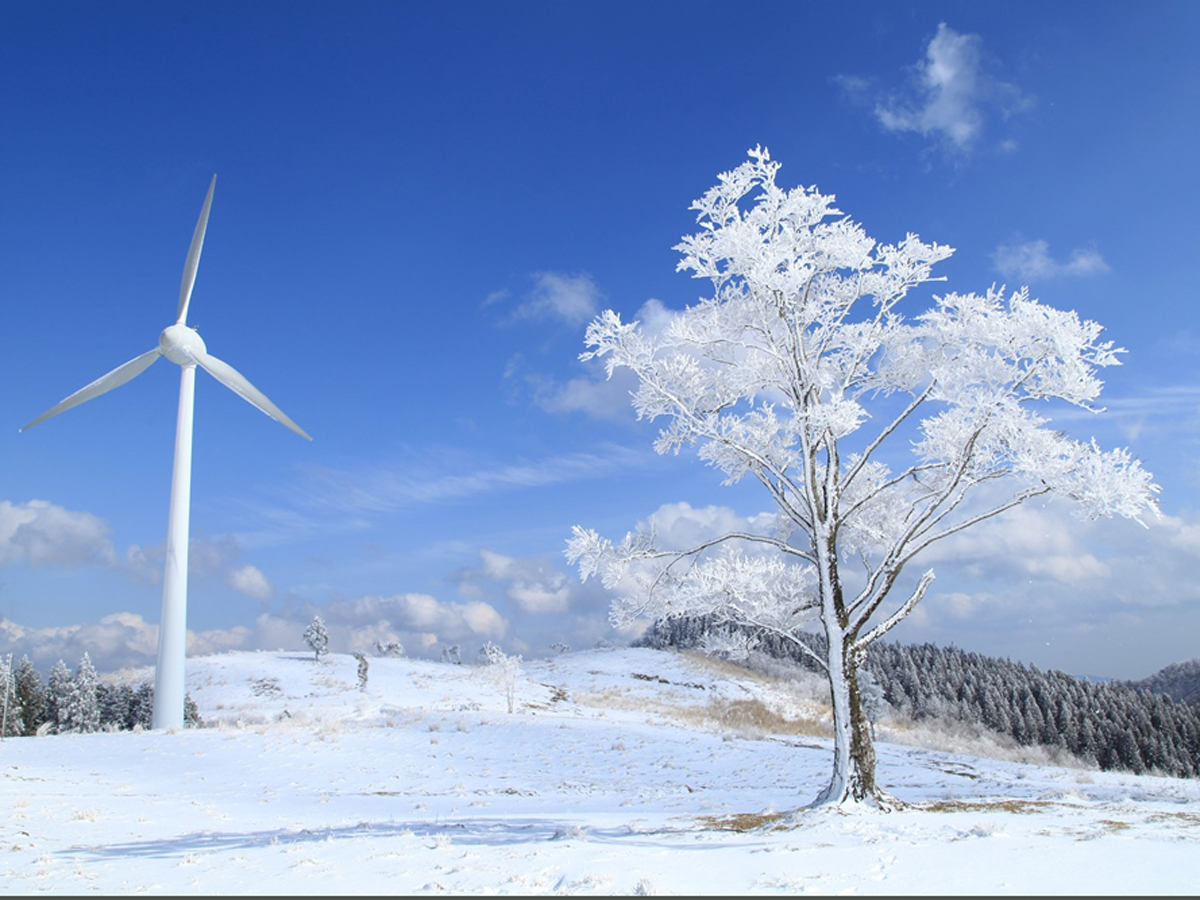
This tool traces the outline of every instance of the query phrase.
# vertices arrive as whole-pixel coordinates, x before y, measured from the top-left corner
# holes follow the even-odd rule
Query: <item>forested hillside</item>
[[[1056,671],[950,647],[878,641],[870,647],[862,672],[866,698],[884,701],[893,712],[915,720],[945,719],[980,725],[1023,744],[1059,747],[1104,769],[1189,777],[1200,775],[1200,708],[1153,689],[1156,683],[1178,685],[1181,679],[1171,678],[1168,670],[1142,682],[1093,682]],[[638,644],[655,647],[698,648],[711,641],[715,628],[701,617],[657,621]],[[816,670],[815,662],[791,643],[770,634],[752,635],[743,630],[740,637],[752,639],[755,650]],[[805,637],[820,656],[821,635],[809,634]],[[883,710],[868,703],[868,715],[878,716]],[[1200,671],[1200,663],[1182,664],[1190,672]]]
[[[1200,658],[1172,664],[1141,681],[1127,682],[1130,686],[1168,695],[1175,700],[1187,703],[1193,706],[1200,706]]]

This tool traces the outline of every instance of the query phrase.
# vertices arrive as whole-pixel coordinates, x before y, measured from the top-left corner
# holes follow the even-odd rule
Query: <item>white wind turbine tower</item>
[[[156,729],[181,728],[184,720],[187,580],[194,390],[196,365],[265,413],[308,440],[312,438],[230,365],[209,354],[197,331],[185,323],[203,243],[216,180],[213,175],[187,255],[182,278],[176,322],[161,332],[157,346],[120,366],[71,395],[24,426],[21,432],[44,420],[117,387],[134,378],[162,356],[182,367],[169,512],[163,597],[159,630],[152,727]]]

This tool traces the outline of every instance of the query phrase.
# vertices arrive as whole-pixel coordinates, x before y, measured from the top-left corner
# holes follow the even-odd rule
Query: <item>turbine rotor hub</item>
[[[206,355],[206,345],[196,330],[183,324],[175,324],[168,327],[161,333],[159,341],[159,349],[163,356],[180,366],[196,365],[198,357]]]

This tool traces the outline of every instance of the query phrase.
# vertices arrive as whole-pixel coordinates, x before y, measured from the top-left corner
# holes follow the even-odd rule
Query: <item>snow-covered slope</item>
[[[509,714],[505,690],[480,666],[370,657],[365,690],[359,690],[355,658],[296,652],[226,654],[188,660],[188,688],[208,727],[173,733],[120,733],[9,739],[2,743],[0,882],[5,893],[404,894],[438,893],[747,894],[755,893],[978,894],[1194,894],[1200,886],[1200,782],[1018,764],[879,743],[880,780],[911,808],[890,814],[810,811],[786,825],[776,814],[802,806],[823,786],[830,764],[830,742],[819,735],[824,715],[805,686],[755,675],[701,657],[646,649],[583,651],[523,664]]]

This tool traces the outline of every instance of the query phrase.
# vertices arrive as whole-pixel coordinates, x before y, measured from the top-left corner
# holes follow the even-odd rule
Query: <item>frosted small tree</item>
[[[506,655],[500,647],[489,641],[480,650],[478,660],[484,674],[504,695],[509,713],[514,712],[515,702],[516,684],[522,670],[522,655]]]
[[[307,645],[314,651],[315,659],[319,660],[321,656],[328,652],[329,635],[323,619],[319,615],[314,617],[305,630],[303,637]]]
[[[357,661],[357,678],[358,688],[360,692],[365,692],[367,686],[369,675],[369,664],[365,654],[356,651],[353,655]]]
[[[403,657],[405,653],[403,646],[399,641],[384,641],[381,639],[376,641],[374,647],[378,655],[396,658]]]
[[[596,574],[618,594],[609,613],[617,626],[642,618],[703,615],[780,635],[816,659],[827,675],[832,698],[834,759],[830,781],[813,803],[895,804],[876,782],[874,749],[857,674],[868,647],[898,624],[925,596],[935,573],[902,579],[907,566],[926,548],[1034,498],[1055,495],[1072,499],[1084,517],[1157,515],[1153,480],[1125,450],[1103,452],[1092,442],[1075,441],[1050,427],[1049,413],[1067,405],[1091,410],[1102,386],[1096,370],[1117,364],[1121,350],[1100,339],[1101,326],[1032,300],[1026,290],[942,295],[910,319],[900,304],[953,250],[909,235],[897,244],[879,244],[814,188],[782,189],[775,184],[779,165],[760,147],[693,205],[701,230],[682,239],[680,268],[712,282],[713,294],[675,316],[659,334],[608,311],[596,318],[587,330],[585,359],[605,358],[608,373],[629,368],[638,381],[632,402],[639,417],[666,420],[655,447],[661,454],[695,446],[701,459],[724,473],[726,485],[754,478],[773,503],[772,528],[721,535],[689,548],[660,547],[652,530],[638,530],[616,543],[576,526],[566,552],[584,579]],[[806,642],[805,627],[823,631],[825,642]]]

